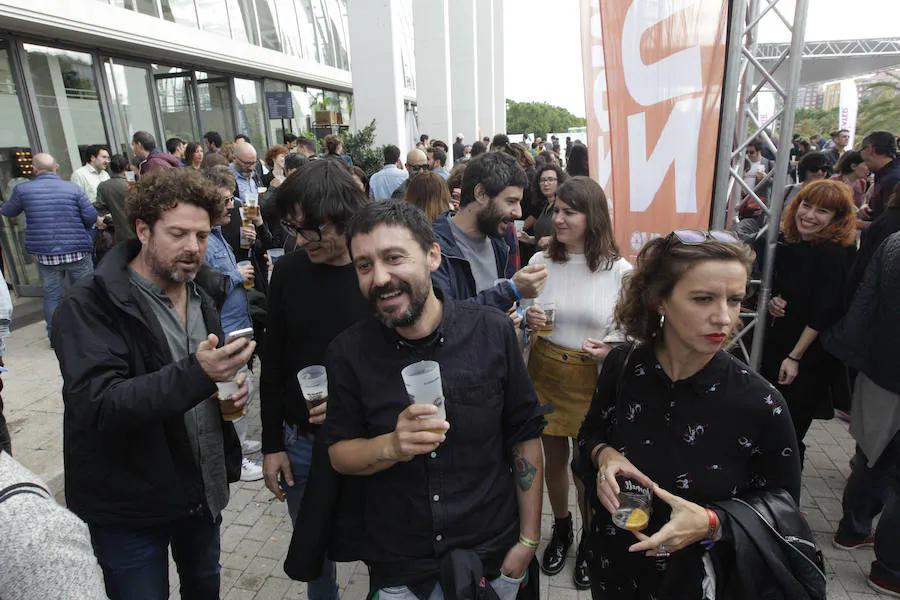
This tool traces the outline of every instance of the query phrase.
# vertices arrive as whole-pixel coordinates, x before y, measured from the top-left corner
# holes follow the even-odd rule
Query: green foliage
[[[374,119],[368,125],[353,133],[346,133],[342,135],[343,143],[343,152],[351,157],[355,166],[362,168],[369,177],[383,167],[383,146],[374,147],[375,139],[376,123]]]
[[[546,138],[549,133],[567,131],[569,127],[583,127],[586,123],[585,119],[574,115],[567,110],[563,108],[540,102],[517,102],[507,99],[507,115],[506,132],[511,135],[515,134],[532,133],[536,136]]]
[[[794,121],[794,132],[799,134],[803,137],[808,139],[811,135],[819,134],[827,137],[828,133],[838,126],[838,107],[826,110],[824,109],[799,109],[795,112]]]
[[[867,85],[864,89],[869,92],[869,100],[859,104],[855,141],[857,145],[865,136],[874,131],[885,130],[897,133],[900,128],[900,78],[895,82],[878,82]],[[795,113],[794,131],[807,138],[817,133],[827,138],[828,133],[838,127],[838,107],[827,110],[798,109]]]

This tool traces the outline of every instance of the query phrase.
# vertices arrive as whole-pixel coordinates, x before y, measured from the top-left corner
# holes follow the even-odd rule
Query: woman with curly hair
[[[680,230],[648,242],[639,253],[635,269],[625,281],[615,309],[616,324],[634,344],[623,344],[610,351],[604,361],[589,409],[578,436],[579,459],[589,473],[596,472],[596,482],[591,484],[592,517],[588,537],[591,589],[594,600],[638,600],[710,597],[702,590],[708,553],[703,541],[734,563],[734,530],[721,503],[759,489],[778,494],[795,506],[800,494],[800,470],[793,428],[782,397],[771,385],[723,348],[736,330],[753,259],[750,249],[729,232]],[[652,492],[649,511],[627,513],[623,491],[648,493]],[[716,580],[716,598],[738,598],[735,580]]]
[[[849,396],[849,386],[842,363],[826,352],[818,339],[819,333],[835,324],[843,315],[845,293],[856,241],[855,212],[852,191],[843,183],[832,179],[809,182],[794,198],[783,214],[780,239],[776,251],[772,285],[773,295],[767,308],[771,317],[767,327],[761,368],[761,372],[784,396],[790,410],[800,448],[802,462],[805,447],[802,441],[814,418],[832,418],[834,401],[844,402]]]

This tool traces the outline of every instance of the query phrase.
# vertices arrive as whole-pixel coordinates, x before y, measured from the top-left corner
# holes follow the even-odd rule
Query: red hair
[[[805,202],[811,206],[823,208],[835,212],[831,222],[811,240],[813,244],[832,242],[842,246],[848,246],[856,242],[855,212],[852,191],[845,183],[835,180],[822,180],[809,183],[803,187],[783,213],[781,231],[788,242],[797,242],[802,240],[796,224],[796,214],[801,203]]]

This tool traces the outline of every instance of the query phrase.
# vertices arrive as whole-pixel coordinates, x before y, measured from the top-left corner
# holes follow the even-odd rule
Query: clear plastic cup
[[[442,386],[441,376],[439,363],[432,361],[420,361],[404,368],[401,373],[409,399],[411,404],[432,404],[439,409],[436,414],[419,417],[423,419],[447,420],[445,401]],[[433,430],[434,433],[442,434],[445,430]]]
[[[266,251],[269,261],[270,269],[268,275],[268,279],[271,280],[272,273],[274,272],[275,264],[280,258],[284,256],[285,252],[283,248],[274,248]]]
[[[612,518],[615,525],[623,529],[634,531],[640,531],[647,527],[652,511],[652,492],[649,488],[630,478],[616,477],[620,488],[619,501],[619,507]]]
[[[243,286],[246,289],[251,289],[254,287],[255,279],[255,274],[251,274],[251,275],[248,279],[244,281]],[[248,260],[244,261],[237,262],[237,267],[252,266],[252,262]]]
[[[540,330],[536,332],[539,337],[546,337],[552,335],[554,329],[557,310],[557,305],[553,302],[542,302],[536,304],[545,312],[546,323]]]
[[[237,384],[232,381],[230,382],[215,382],[218,389],[218,396],[223,420],[228,421],[233,421],[239,418],[243,415],[243,408],[239,408],[235,407],[232,396],[240,390]]]
[[[328,397],[328,390],[327,373],[325,367],[320,365],[314,365],[305,368],[298,372],[297,377],[302,393],[307,403],[307,408],[311,409],[327,401]]]

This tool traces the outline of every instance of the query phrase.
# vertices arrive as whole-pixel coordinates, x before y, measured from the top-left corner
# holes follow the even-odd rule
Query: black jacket
[[[879,218],[874,220],[868,228],[862,241],[851,270],[848,282],[848,304],[859,287],[865,275],[868,266],[873,256],[885,240],[892,234],[900,230],[900,206],[888,206]]]
[[[170,521],[189,514],[206,504],[201,476],[190,446],[183,414],[217,391],[214,383],[201,368],[194,355],[174,363],[162,329],[145,300],[133,292],[129,280],[128,263],[140,251],[140,241],[131,239],[112,248],[93,275],[78,282],[59,306],[53,320],[51,336],[63,376],[65,489],[68,507],[87,523],[148,525]],[[203,270],[198,280],[206,329],[222,338],[218,310],[203,282],[221,283],[211,271]],[[240,467],[240,446],[232,424],[222,422],[228,478],[236,481]]]
[[[869,262],[862,284],[858,288],[848,311],[842,320],[824,332],[821,337],[823,348],[849,366],[862,372],[877,385],[893,392],[900,393],[900,371],[897,358],[900,347],[900,232],[896,232],[884,241]]]
[[[727,542],[718,544],[712,550],[711,555],[715,569],[717,584],[716,597],[725,600],[826,600],[826,582],[822,554],[815,545],[811,531],[793,498],[785,490],[768,489],[744,493],[741,497],[715,503],[714,507],[724,514],[723,525]]]

